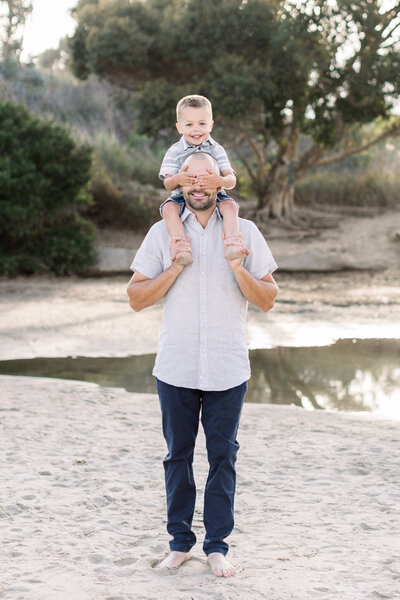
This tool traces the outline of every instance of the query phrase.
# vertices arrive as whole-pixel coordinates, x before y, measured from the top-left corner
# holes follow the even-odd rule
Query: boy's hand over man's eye
[[[208,173],[203,175],[200,175],[198,178],[199,183],[204,186],[204,187],[213,189],[214,188],[222,187],[222,185],[221,176],[216,173],[211,169],[207,169]]]
[[[190,166],[186,165],[179,171],[179,185],[182,186],[190,186],[194,184],[195,182],[195,177],[192,176],[187,173],[189,167]]]

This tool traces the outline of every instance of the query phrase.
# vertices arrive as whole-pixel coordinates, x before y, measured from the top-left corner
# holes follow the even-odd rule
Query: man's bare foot
[[[192,558],[192,553],[190,552],[171,551],[170,554],[155,567],[157,569],[177,569],[185,562]]]
[[[232,260],[238,258],[242,258],[248,255],[249,253],[247,249],[245,247],[233,245],[226,245],[225,248],[224,253],[224,257],[228,260]]]
[[[235,575],[235,568],[230,564],[222,553],[218,552],[213,552],[208,555],[207,560],[210,566],[212,572],[215,576],[220,577],[229,577]]]

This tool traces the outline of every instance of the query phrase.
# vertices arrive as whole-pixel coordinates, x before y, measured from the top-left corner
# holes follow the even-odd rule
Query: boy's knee
[[[162,216],[167,215],[175,215],[180,213],[180,205],[175,202],[171,200],[167,200],[161,205],[160,210]]]
[[[220,211],[223,213],[228,213],[237,215],[239,211],[239,207],[237,203],[233,200],[223,200],[219,205]]]

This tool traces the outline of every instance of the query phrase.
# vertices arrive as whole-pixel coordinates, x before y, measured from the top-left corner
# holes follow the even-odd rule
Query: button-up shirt
[[[165,155],[161,165],[159,175],[160,179],[164,180],[165,175],[174,175],[179,172],[186,158],[190,155],[196,152],[206,152],[212,155],[217,161],[221,172],[225,170],[232,169],[229,159],[224,148],[209,136],[202,144],[194,146],[189,144],[183,135],[180,140],[169,148]]]
[[[163,315],[161,333],[153,375],[164,382],[175,386],[212,391],[225,390],[241,384],[250,377],[250,368],[246,338],[246,318],[248,302],[243,295],[224,256],[224,246],[221,239],[222,221],[216,209],[204,229],[193,212],[185,208],[182,218],[186,234],[191,240],[193,263],[184,268],[163,299]],[[133,260],[131,268],[152,280],[171,265],[169,246],[170,238],[164,222],[160,221],[151,228]],[[278,268],[262,234],[253,222],[240,218],[240,230],[251,254],[243,260],[243,266],[255,277],[259,279]]]

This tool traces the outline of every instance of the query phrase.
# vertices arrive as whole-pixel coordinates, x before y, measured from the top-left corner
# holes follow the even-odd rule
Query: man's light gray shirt
[[[246,341],[246,319],[248,302],[243,296],[224,255],[224,247],[221,237],[223,231],[221,217],[216,209],[204,230],[191,211],[185,208],[182,218],[186,234],[191,240],[194,263],[185,267],[163,299],[163,314],[161,334],[153,374],[162,381],[171,385],[209,391],[218,391],[235,387],[250,378],[250,366]],[[169,249],[170,238],[164,222],[160,221],[151,228],[132,262],[131,269],[151,279],[156,277],[172,264]],[[240,230],[251,254],[243,260],[243,266],[255,277],[260,279],[278,267],[263,236],[253,222],[240,218]]]

